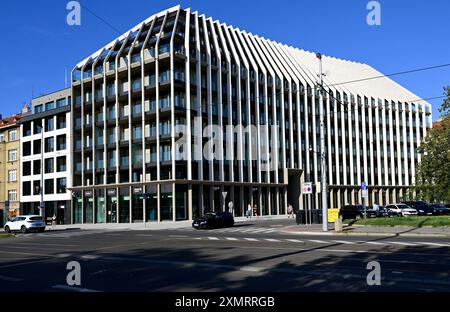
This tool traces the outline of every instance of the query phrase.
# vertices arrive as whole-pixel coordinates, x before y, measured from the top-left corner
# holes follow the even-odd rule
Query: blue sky
[[[198,1],[116,0],[81,0],[80,2],[123,32],[155,13],[178,4],[191,8],[226,23],[265,37],[300,48],[340,58],[367,63],[385,74],[417,68],[450,63],[450,43],[448,39],[450,27],[450,1],[446,0],[380,0],[382,17],[381,26],[369,26],[366,22],[368,0],[325,0],[321,1],[287,0],[268,1],[258,0]],[[19,111],[23,103],[30,102],[32,95],[36,96],[65,88],[65,70],[70,71],[74,65],[116,37],[117,33],[87,11],[82,11],[81,26],[67,26],[66,21],[68,0],[49,0],[31,1],[1,1],[0,6],[0,33],[2,40],[0,55],[0,114],[6,116]],[[450,66],[446,68],[394,77],[395,80],[422,98],[441,96],[443,85],[450,85]],[[438,118],[437,108],[443,100],[432,100],[434,119]]]

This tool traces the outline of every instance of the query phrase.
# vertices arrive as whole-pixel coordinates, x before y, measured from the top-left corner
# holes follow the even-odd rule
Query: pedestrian
[[[52,218],[52,226],[55,226],[56,224],[57,218],[55,213]]]
[[[231,200],[228,204],[228,208],[230,213],[234,216],[233,203]]]
[[[379,205],[376,203],[374,203],[373,208],[374,211],[378,212],[379,210]]]
[[[292,218],[290,217],[294,218],[294,210],[292,205],[290,204],[288,204],[287,213],[288,211],[288,218]]]
[[[251,219],[252,215],[252,208],[250,203],[248,204],[247,213],[247,219]]]
[[[253,215],[257,217],[258,215],[257,207],[255,204],[253,210]]]

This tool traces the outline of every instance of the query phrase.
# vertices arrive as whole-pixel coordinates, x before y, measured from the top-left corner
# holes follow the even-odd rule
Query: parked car
[[[406,202],[402,202],[412,208],[416,209],[418,211],[418,215],[422,216],[427,215],[431,215],[436,214],[436,211],[427,203],[423,201],[404,201]]]
[[[394,204],[386,205],[386,209],[396,213],[398,217],[399,216],[416,216],[418,215],[418,211],[415,209],[403,203],[397,203],[399,204]]]
[[[4,230],[8,233],[15,231],[19,231],[23,233],[26,233],[30,231],[37,231],[41,232],[45,231],[46,224],[41,216],[33,215],[27,216],[18,216],[12,219],[5,224]]]
[[[345,206],[341,208],[339,212],[339,216],[344,220],[349,219],[354,219],[358,220],[363,218],[365,215],[365,211],[362,205],[345,205]],[[369,207],[366,207],[367,218],[373,218],[377,217],[377,212],[372,209],[372,207],[367,206]]]
[[[449,215],[450,213],[450,208],[449,208],[442,204],[431,204],[430,206],[433,208],[435,216],[436,215]]]
[[[210,229],[226,227],[232,227],[234,224],[234,218],[232,214],[228,212],[221,212],[217,213],[207,213],[202,217],[195,219],[192,224],[193,228],[198,229]]]
[[[393,217],[397,215],[398,214],[385,208],[385,206],[379,206],[379,209],[375,212],[377,213],[377,217],[381,218],[382,217],[388,218]]]

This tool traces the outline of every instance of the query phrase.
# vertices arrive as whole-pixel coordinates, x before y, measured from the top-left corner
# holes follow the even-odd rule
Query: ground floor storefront
[[[56,224],[71,224],[72,221],[71,216],[71,201],[45,201],[45,209],[40,209],[40,202],[29,202],[21,203],[20,214],[25,215],[42,215],[47,222],[52,222],[53,216],[56,216]]]
[[[114,187],[104,187],[73,189],[74,197],[72,204],[73,224],[109,223],[126,223],[149,222],[176,221],[191,220],[206,213],[228,211],[238,217],[246,215],[248,205],[252,205],[252,214],[260,216],[281,215],[286,214],[287,198],[287,186],[283,185],[219,184],[209,184],[157,183],[152,184],[134,185],[126,185]]]

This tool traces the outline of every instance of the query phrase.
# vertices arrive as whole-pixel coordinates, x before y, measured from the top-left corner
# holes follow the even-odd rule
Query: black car
[[[449,209],[446,205],[440,204],[433,204],[429,205],[434,209],[434,214],[439,215],[449,215],[450,213],[450,207]]]
[[[232,214],[228,212],[220,212],[216,213],[207,213],[202,217],[195,219],[192,224],[193,228],[198,229],[210,229],[228,227],[232,227],[234,224],[234,218]]]
[[[339,215],[343,220],[350,219],[361,219],[363,218],[365,214],[365,210],[362,205],[345,205],[344,207],[340,209]],[[377,217],[377,212],[375,211],[370,207],[366,207],[367,218],[373,218]]]
[[[418,211],[418,215],[420,216],[429,215],[433,215],[437,214],[437,212],[432,206],[427,203],[423,201],[404,201],[406,202],[402,202],[410,207],[415,209]]]

